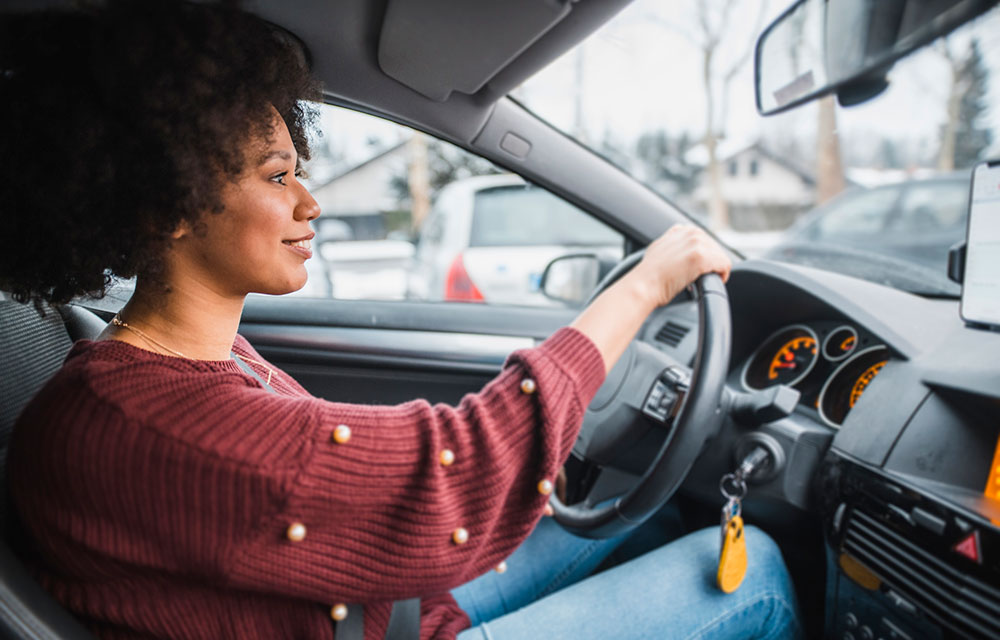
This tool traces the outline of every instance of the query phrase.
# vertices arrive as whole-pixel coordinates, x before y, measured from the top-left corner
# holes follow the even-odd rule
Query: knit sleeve
[[[254,417],[240,433],[245,445],[256,449],[254,441],[267,441],[269,450],[298,451],[298,472],[284,479],[278,506],[268,513],[248,538],[235,545],[225,572],[233,586],[331,602],[358,602],[391,600],[445,591],[490,570],[512,552],[533,529],[547,500],[539,483],[553,483],[559,467],[569,455],[587,405],[604,378],[604,366],[600,354],[589,339],[573,329],[562,329],[539,347],[511,354],[500,374],[479,393],[466,395],[456,407],[419,400],[396,406],[370,406],[290,399],[247,389],[242,414]],[[276,434],[265,416],[297,411],[305,418]],[[304,448],[289,447],[284,440],[306,439]]]

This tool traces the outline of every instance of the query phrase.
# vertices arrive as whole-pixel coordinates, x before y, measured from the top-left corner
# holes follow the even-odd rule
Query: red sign
[[[978,531],[974,531],[959,542],[953,548],[954,551],[981,565],[981,555]]]

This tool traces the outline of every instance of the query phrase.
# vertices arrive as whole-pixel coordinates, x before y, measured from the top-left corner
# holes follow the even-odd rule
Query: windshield
[[[595,34],[514,91],[511,96],[544,119],[611,160],[716,233],[727,244],[747,257],[763,257],[838,271],[921,294],[957,296],[961,289],[946,277],[947,249],[964,239],[971,168],[983,159],[1000,157],[1000,8],[995,8],[942,39],[898,62],[889,74],[889,89],[862,105],[842,109],[831,96],[766,119],[756,113],[753,85],[753,48],[760,31],[789,5],[788,0],[688,0],[666,3],[655,0],[637,0]]]

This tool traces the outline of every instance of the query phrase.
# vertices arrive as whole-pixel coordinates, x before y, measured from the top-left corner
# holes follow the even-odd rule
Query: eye
[[[271,177],[270,180],[287,187],[286,178],[288,174],[287,170],[277,174]]]

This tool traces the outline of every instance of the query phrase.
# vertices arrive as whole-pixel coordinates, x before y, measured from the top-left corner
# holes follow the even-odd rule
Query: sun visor
[[[473,95],[543,36],[568,16],[574,4],[571,0],[423,0],[389,0],[381,30],[378,52],[379,65],[387,75],[433,100],[445,102],[453,91]]]

